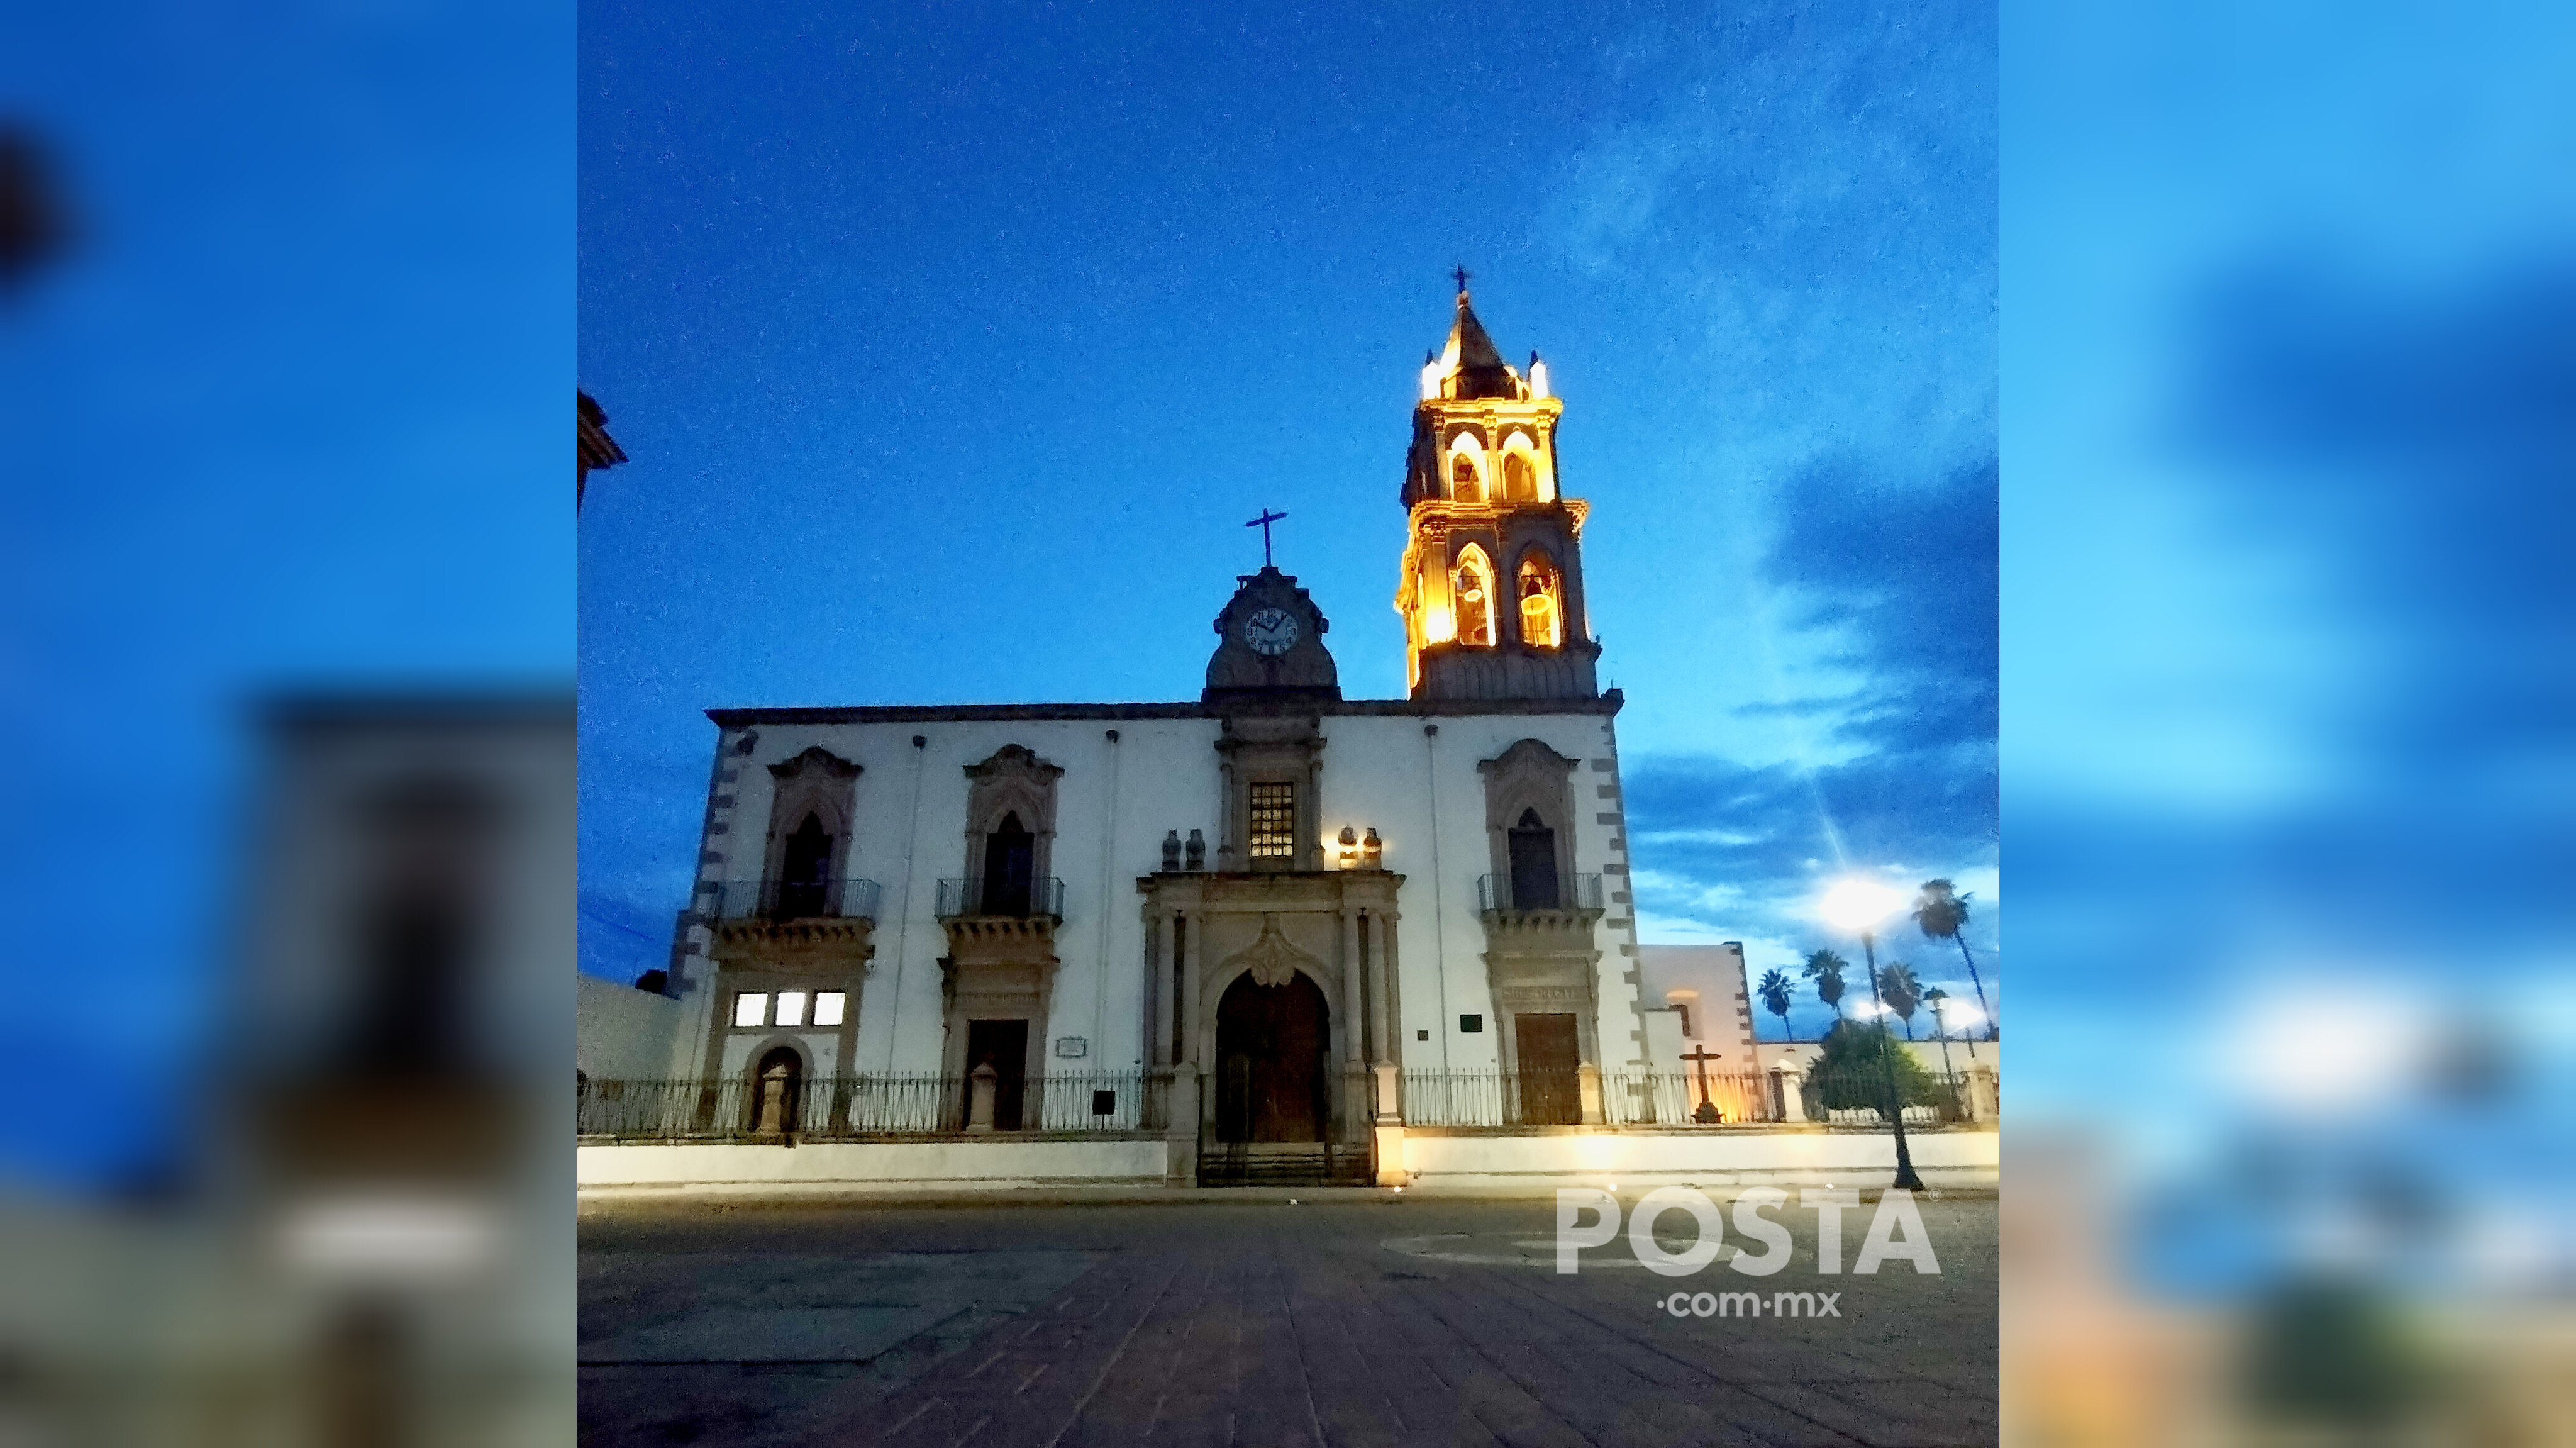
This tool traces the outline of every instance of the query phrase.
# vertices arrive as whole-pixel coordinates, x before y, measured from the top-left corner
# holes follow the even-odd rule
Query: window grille
[[[1248,858],[1252,860],[1290,860],[1294,857],[1296,832],[1293,783],[1251,783]]]

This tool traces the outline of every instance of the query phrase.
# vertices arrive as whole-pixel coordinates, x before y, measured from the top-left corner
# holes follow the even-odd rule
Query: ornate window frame
[[[1525,811],[1533,811],[1556,836],[1556,867],[1562,899],[1572,900],[1575,871],[1575,812],[1571,781],[1579,761],[1564,757],[1536,738],[1522,738],[1494,758],[1479,762],[1477,767],[1485,786],[1487,827],[1492,872],[1503,879],[1510,876],[1509,833]]]
[[[809,813],[815,814],[832,841],[831,869],[828,874],[826,913],[836,915],[840,912],[842,883],[848,874],[854,845],[854,805],[856,784],[864,768],[815,744],[790,759],[767,766],[773,782],[761,878],[764,909],[774,904],[783,876],[787,839]]]
[[[983,879],[987,840],[1007,816],[1017,813],[1023,826],[1032,836],[1032,879],[1039,882],[1051,878],[1051,850],[1056,828],[1057,783],[1065,772],[1023,745],[1007,744],[981,762],[963,767],[970,784],[965,824],[965,879]]]

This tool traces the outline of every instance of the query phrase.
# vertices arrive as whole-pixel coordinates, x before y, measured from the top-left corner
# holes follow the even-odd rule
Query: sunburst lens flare
[[[1871,931],[1900,911],[1906,903],[1906,897],[1895,889],[1868,879],[1845,879],[1830,887],[1819,903],[1819,910],[1825,920],[1838,928],[1855,933]]]

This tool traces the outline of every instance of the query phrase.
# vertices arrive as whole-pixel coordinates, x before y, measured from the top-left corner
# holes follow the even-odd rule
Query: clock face
[[[1254,614],[1246,623],[1245,640],[1254,651],[1266,656],[1276,656],[1284,653],[1296,643],[1299,636],[1299,626],[1292,616],[1279,608],[1266,608]]]

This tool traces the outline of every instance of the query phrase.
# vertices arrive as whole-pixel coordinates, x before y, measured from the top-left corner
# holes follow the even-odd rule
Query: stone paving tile
[[[1166,1445],[1380,1445],[1967,1444],[1995,1442],[1994,1201],[1924,1203],[1945,1271],[1919,1279],[1902,1265],[1874,1277],[1661,1278],[1625,1262],[1571,1276],[1509,1261],[1510,1242],[1553,1233],[1547,1202],[1514,1202],[869,1211],[844,1207],[583,1222],[586,1255],[597,1239],[627,1253],[723,1252],[728,1262],[839,1252],[993,1253],[1042,1247],[1100,1254],[1093,1269],[889,1389],[861,1382],[803,1414],[736,1428],[726,1442],[920,1445],[924,1448],[1162,1448]],[[1655,1305],[1670,1290],[1813,1290],[1843,1291],[1841,1319],[1675,1319]],[[1458,1235],[1486,1260],[1447,1262],[1383,1245],[1428,1231]],[[585,1293],[615,1294],[615,1273],[585,1274]]]

